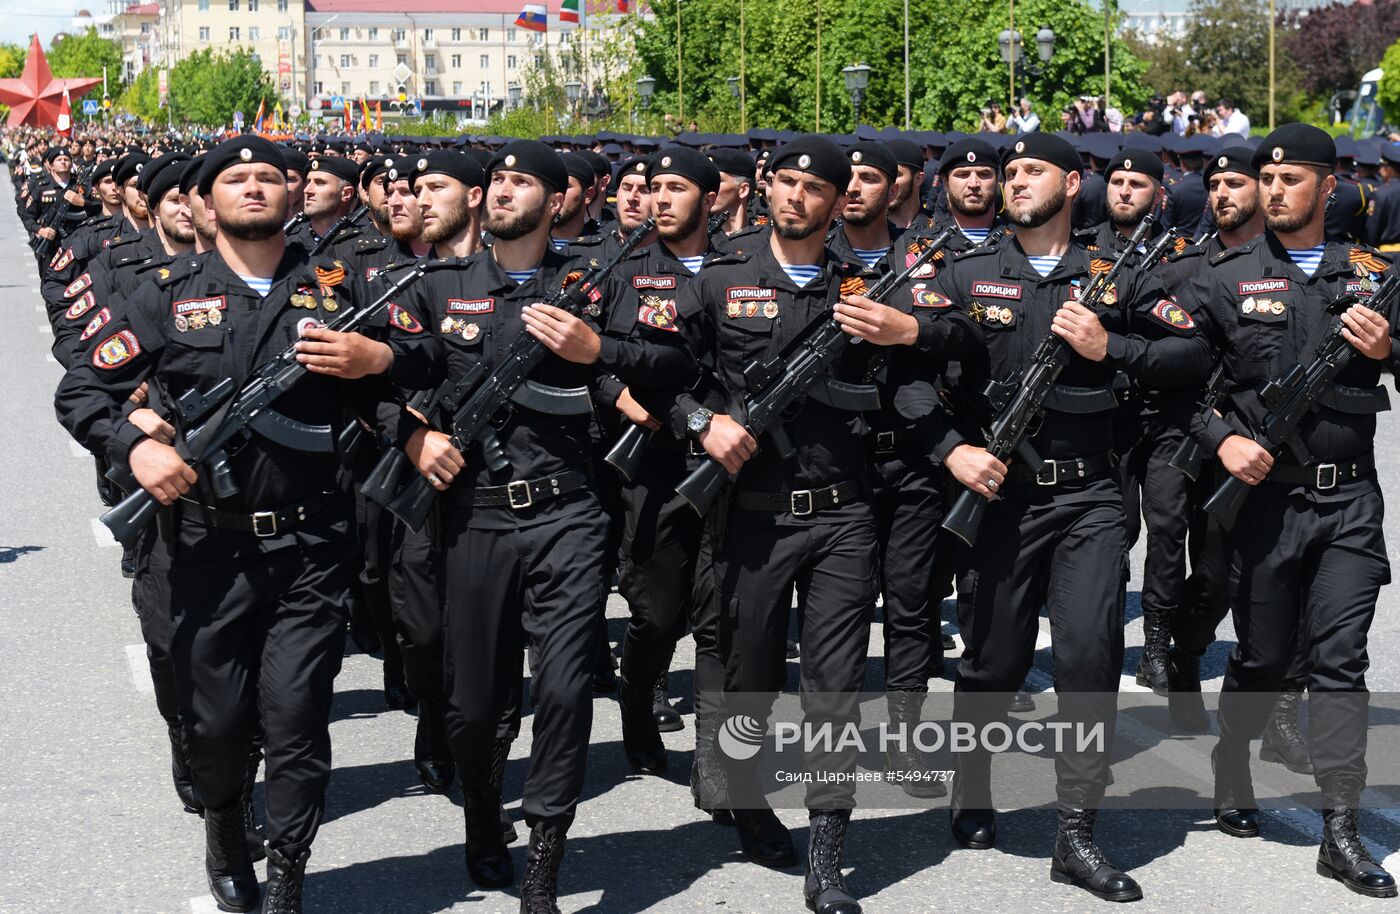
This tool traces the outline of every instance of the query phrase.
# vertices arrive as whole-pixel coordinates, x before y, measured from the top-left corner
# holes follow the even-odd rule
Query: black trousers
[[[402,667],[399,646],[396,642],[389,583],[393,529],[398,525],[392,514],[377,503],[363,496],[356,484],[354,492],[358,546],[352,598],[361,606],[383,645],[386,679],[397,678]]]
[[[1168,464],[1186,436],[1184,432],[1159,421],[1149,421],[1142,435],[1123,459],[1128,548],[1135,544],[1142,526],[1146,527],[1147,541],[1141,595],[1143,613],[1159,613],[1171,620],[1184,601],[1192,482],[1188,477]]]
[[[1219,718],[1222,743],[1240,744],[1260,735],[1274,699],[1301,647],[1310,699],[1308,738],[1317,781],[1327,796],[1330,782],[1340,778],[1365,785],[1367,638],[1380,588],[1391,580],[1383,532],[1384,503],[1375,478],[1352,483],[1356,497],[1343,501],[1315,501],[1304,495],[1289,495],[1286,487],[1263,484],[1250,493],[1232,530],[1240,577],[1231,600],[1238,642],[1231,654],[1222,689]]]
[[[1224,472],[1215,462],[1205,465],[1190,493],[1188,547],[1191,570],[1186,580],[1183,602],[1171,621],[1172,640],[1177,650],[1192,656],[1201,656],[1215,640],[1218,626],[1229,612],[1233,554],[1228,533],[1215,517],[1205,512],[1202,506],[1218,485]]]
[[[441,587],[438,575],[439,553],[436,542],[436,520],[435,516],[417,533],[402,523],[394,523],[390,538],[387,586],[392,620],[403,662],[405,683],[420,701],[435,701],[445,696],[444,663],[444,624]]]
[[[623,677],[637,688],[648,686],[668,670],[676,646],[691,616],[696,563],[698,559],[703,521],[683,498],[675,494],[675,487],[684,477],[687,462],[681,453],[649,453],[637,478],[620,493],[625,507],[620,552],[618,589],[629,605],[630,618],[623,644],[621,667]]]
[[[1097,795],[1111,782],[1110,755],[1124,649],[1123,627],[1127,562],[1123,497],[1116,478],[1108,477],[1081,485],[1040,490],[1033,484],[1010,484],[988,505],[975,546],[960,551],[958,613],[965,648],[955,686],[954,717],[979,727],[1004,720],[1011,699],[1032,667],[1042,605],[1049,613],[1056,689],[1062,718],[1104,724],[1104,751],[1070,749],[1056,756],[1057,789],[1061,797],[1075,803]],[[960,760],[959,779],[966,771],[971,788],[978,792],[984,788],[989,756],[982,752]],[[970,809],[992,804],[976,801],[963,804]]]
[[[310,846],[321,821],[331,768],[331,748],[328,727],[334,680],[340,669],[351,575],[345,552],[354,542],[346,541],[285,547],[264,553],[249,551],[237,556],[214,555],[184,545],[168,573],[172,657],[182,717],[186,721],[195,791],[206,806],[219,809],[238,799],[261,715],[265,755],[265,796],[268,846],[293,855]]]
[[[171,628],[169,593],[169,562],[152,561],[151,535],[147,534],[137,546],[136,573],[132,583],[132,597],[146,651],[157,709],[168,727],[180,726],[179,701],[171,652]]]
[[[892,691],[928,692],[928,665],[935,651],[941,658],[940,603],[934,603],[938,581],[951,579],[953,547],[941,536],[940,526],[945,512],[942,473],[929,463],[906,462],[898,457],[877,463],[878,478],[875,501],[885,647],[885,689]]]
[[[777,523],[773,514],[737,510],[730,513],[723,541],[715,547],[713,572],[719,607],[719,645],[724,664],[724,691],[757,694],[743,711],[761,721],[768,719],[772,700],[786,682],[786,642],[795,589],[802,594],[803,629],[800,664],[802,693],[825,693],[829,697],[816,709],[804,698],[809,722],[838,724],[859,719],[855,695],[863,686],[869,635],[879,583],[875,513],[866,506],[846,506],[841,519],[799,524]],[[814,783],[808,786],[807,803],[810,809],[848,808],[854,805],[851,786]],[[807,765],[835,771],[854,771],[855,758],[816,753],[809,754]],[[850,693],[850,701],[830,700],[833,693]],[[730,774],[731,783],[752,773]]]
[[[492,742],[499,723],[520,691],[522,649],[528,640],[532,658],[533,723],[531,764],[524,788],[523,813],[529,826],[541,820],[572,821],[582,787],[592,716],[591,677],[599,649],[603,554],[608,522],[590,493],[573,509],[510,530],[470,527],[471,508],[458,504],[442,505],[443,580],[446,611],[446,686],[449,697],[447,728],[463,784],[469,788],[484,788],[489,779]]]

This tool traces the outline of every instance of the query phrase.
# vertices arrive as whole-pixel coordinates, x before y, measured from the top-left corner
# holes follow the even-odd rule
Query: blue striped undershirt
[[[961,233],[969,240],[978,245],[984,244],[990,232],[989,228],[968,228],[959,226]]]
[[[1294,264],[1309,276],[1314,275],[1319,266],[1327,245],[1324,243],[1308,249],[1288,249],[1288,253]]]
[[[254,291],[258,293],[261,297],[265,297],[269,294],[273,281],[272,277],[264,278],[251,276],[237,275]]]
[[[677,258],[692,274],[696,274],[702,267],[704,260],[704,254],[691,257],[681,257]]]
[[[523,271],[504,271],[506,275],[518,284],[522,284],[534,276],[538,270],[538,267]]]
[[[570,244],[568,239],[551,238],[551,242],[556,252],[561,252]]]
[[[889,252],[889,247],[875,249],[852,249],[855,254],[863,261],[868,268],[874,268],[885,255]]]
[[[821,265],[795,265],[781,264],[782,268],[792,281],[799,287],[804,287],[819,275],[821,271]]]
[[[1052,272],[1062,259],[1060,255],[1045,255],[1043,256],[1028,256],[1029,261],[1033,267],[1042,277],[1046,277]]]

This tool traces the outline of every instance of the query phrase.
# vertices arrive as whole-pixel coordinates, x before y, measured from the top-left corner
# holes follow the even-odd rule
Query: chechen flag
[[[516,25],[527,30],[543,33],[547,31],[547,23],[546,10],[544,4],[527,3],[515,21]]]
[[[578,24],[580,21],[579,4],[579,0],[562,0],[559,16],[560,23],[567,23]]]
[[[617,11],[622,14],[625,14],[629,12],[629,0],[617,0]]]
[[[66,136],[71,132],[71,109],[69,93],[65,86],[57,118],[56,130],[58,134]]]

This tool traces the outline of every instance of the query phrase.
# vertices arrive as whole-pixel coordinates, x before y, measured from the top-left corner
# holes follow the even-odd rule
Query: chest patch
[[[778,290],[774,288],[767,288],[751,286],[730,287],[725,290],[725,298],[727,303],[751,301],[777,301]]]
[[[987,281],[978,281],[973,283],[971,290],[972,296],[997,298],[1009,300],[1020,300],[1022,296],[1022,288],[1020,284],[1002,283]]]
[[[465,314],[476,315],[493,313],[495,309],[495,298],[467,300],[451,298],[447,301],[446,314]]]
[[[913,287],[913,307],[936,308],[949,307],[952,303],[950,299],[928,288],[923,284],[918,284]]]
[[[638,275],[631,280],[635,290],[653,290],[664,291],[673,290],[677,287],[675,276],[654,276]]]
[[[1252,296],[1261,294],[1287,291],[1290,287],[1290,281],[1284,277],[1276,279],[1265,279],[1241,282],[1238,285],[1238,294],[1246,296]]]

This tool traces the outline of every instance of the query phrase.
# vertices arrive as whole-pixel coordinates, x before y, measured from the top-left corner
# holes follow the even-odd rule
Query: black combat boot
[[[561,914],[557,904],[559,867],[563,857],[566,840],[566,829],[556,822],[545,820],[535,824],[531,832],[526,867],[521,883],[520,914]]]
[[[1376,898],[1397,897],[1397,887],[1394,879],[1372,856],[1365,847],[1358,830],[1358,811],[1354,808],[1328,808],[1323,810],[1324,833],[1318,856],[1316,867],[1318,874],[1341,881],[1346,887],[1360,894]]]
[[[681,716],[670,703],[668,692],[668,677],[664,672],[657,680],[654,686],[652,700],[653,713],[656,723],[657,731],[662,732],[677,732],[684,729],[684,724]]]
[[[1075,801],[1061,800],[1058,811],[1058,827],[1051,867],[1051,879],[1055,882],[1080,887],[1101,899],[1112,902],[1128,902],[1140,900],[1143,894],[1136,881],[1111,864],[1094,842],[1093,833],[1097,810]]]
[[[950,819],[952,835],[962,847],[977,850],[991,849],[995,845],[996,835],[995,815],[990,795],[990,753],[985,750],[975,750],[962,754],[958,760],[950,802]]]
[[[310,850],[304,850],[292,857],[270,848],[267,853],[267,890],[260,914],[301,914],[303,887],[306,863],[310,855]]]
[[[804,894],[807,907],[817,914],[860,914],[862,908],[847,889],[841,872],[844,841],[849,823],[850,810],[811,811],[809,823],[810,834]]]
[[[465,857],[467,869],[472,880],[478,887],[485,889],[503,888],[512,884],[514,879],[513,862],[508,850],[499,824],[498,811],[500,807],[499,795],[488,785],[485,789],[469,788],[464,782],[463,789],[465,828]]]
[[[256,908],[259,897],[259,884],[246,843],[242,801],[236,801],[221,809],[205,808],[206,843],[206,871],[210,889],[219,910],[229,912],[248,912]]]
[[[925,699],[925,693],[915,692],[893,691],[887,693],[891,736],[896,737],[902,732],[904,736],[902,744],[896,739],[891,738],[886,748],[886,771],[894,775],[907,795],[918,798],[937,798],[947,794],[947,788],[941,780],[924,780],[920,776],[932,773],[932,767],[914,745],[914,728],[919,724],[921,708]]]
[[[733,815],[727,806],[729,802],[727,774],[716,755],[716,729],[713,718],[696,714],[696,744],[690,776],[690,785],[695,807],[710,815],[715,823],[727,826],[733,824]]]
[[[186,812],[203,815],[203,806],[195,792],[189,767],[187,746],[184,739],[183,726],[178,725],[168,726],[168,733],[171,744],[172,762],[172,776],[175,788]]]
[[[384,655],[383,668],[383,687],[385,703],[390,710],[402,710],[408,713],[414,713],[418,706],[417,698],[407,686],[404,676],[402,656],[397,643],[391,642],[381,642]]]
[[[1030,713],[1035,711],[1036,707],[1033,696],[1023,688],[1016,691],[1011,701],[1008,709],[1009,713]]]
[[[514,824],[501,801],[506,765],[513,740],[499,737],[494,740],[491,759],[490,782],[493,791],[498,801],[498,821],[503,842],[507,844],[513,843],[518,837]]]
[[[1167,656],[1168,704],[1170,715],[1175,726],[1184,733],[1209,733],[1210,719],[1201,696],[1200,659],[1172,648]]]
[[[1248,744],[1226,743],[1223,739],[1212,749],[1211,762],[1215,785],[1215,819],[1220,830],[1229,835],[1242,838],[1253,838],[1259,835],[1257,804],[1254,795],[1249,764]]]
[[[1136,672],[1136,681],[1138,685],[1150,688],[1156,695],[1167,696],[1169,692],[1167,661],[1170,633],[1166,613],[1143,610],[1144,647],[1140,662]]]
[[[1260,760],[1279,763],[1295,773],[1309,775],[1314,772],[1308,748],[1301,729],[1301,710],[1302,688],[1285,688],[1278,696],[1262,734],[1262,740],[1259,755]]]
[[[618,692],[622,726],[623,746],[628,763],[636,773],[658,775],[665,772],[667,765],[665,749],[659,733],[653,710],[653,682],[641,686],[631,683],[625,676],[620,679]]]
[[[764,807],[760,809],[736,809],[732,811],[733,819],[740,841],[741,849],[747,859],[764,867],[779,869],[794,866],[799,860],[790,834],[771,808]]]
[[[254,748],[249,754],[246,768],[241,800],[245,839],[251,860],[255,862],[263,860],[265,856],[265,832],[262,826],[258,824],[253,801],[253,794],[259,767],[263,756],[260,748]]]
[[[424,700],[419,702],[419,711],[416,728],[414,751],[414,764],[420,780],[428,790],[441,793],[450,789],[455,779],[455,765],[450,752],[445,727],[444,713],[441,700]]]

